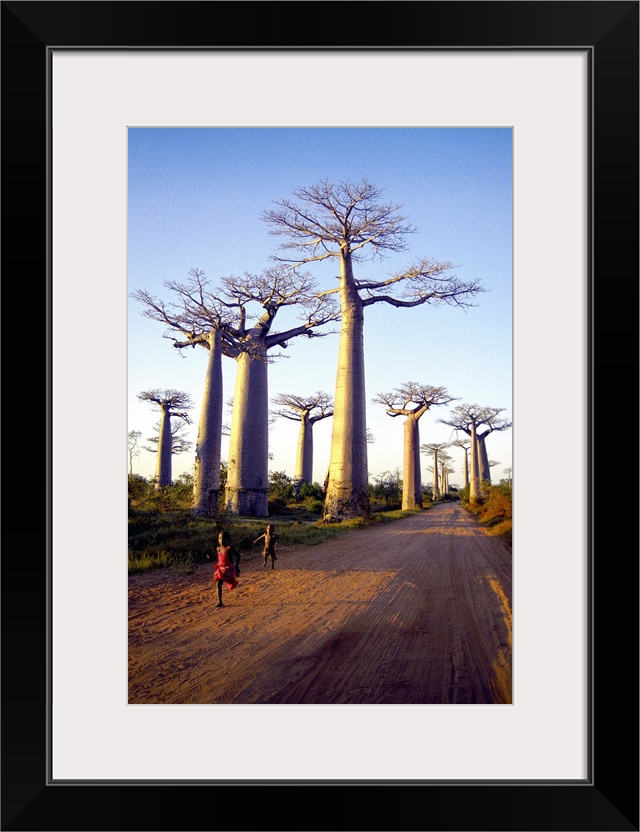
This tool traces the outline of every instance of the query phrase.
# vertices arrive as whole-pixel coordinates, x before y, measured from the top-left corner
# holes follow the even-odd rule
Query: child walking
[[[268,524],[264,533],[255,540],[253,542],[254,545],[261,540],[264,539],[263,550],[263,559],[264,557],[263,567],[267,566],[268,559],[271,559],[271,568],[274,569],[277,556],[278,540],[275,531],[275,527],[272,523]]]
[[[240,572],[239,565],[241,557],[241,553],[232,545],[230,535],[228,531],[223,531],[219,533],[217,553],[217,561],[214,571],[214,579],[216,586],[218,602],[216,606],[218,608],[223,607],[222,598],[222,587],[224,582],[232,590],[238,586]]]

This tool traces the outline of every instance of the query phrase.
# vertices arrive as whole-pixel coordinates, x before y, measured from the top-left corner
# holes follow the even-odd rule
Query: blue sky
[[[401,212],[417,230],[407,238],[408,249],[377,263],[356,264],[356,275],[381,277],[423,257],[454,263],[453,273],[463,281],[478,279],[486,289],[468,310],[425,305],[409,310],[378,303],[366,309],[365,338],[367,421],[374,440],[369,446],[370,478],[402,467],[403,417],[391,418],[371,399],[409,381],[444,387],[461,402],[505,409],[501,416],[512,419],[512,130],[505,128],[366,128],[130,128],[128,134],[128,291],[144,289],[170,303],[172,298],[162,281],[185,281],[191,268],[200,268],[214,284],[220,277],[262,272],[280,243],[260,217],[277,200],[292,197],[295,189],[327,179],[333,182],[367,180],[383,190],[382,200],[402,205]],[[137,401],[137,393],[151,388],[176,389],[189,393],[194,403],[188,437],[195,443],[191,450],[173,458],[173,476],[192,470],[198,417],[206,363],[205,349],[187,350],[182,356],[163,336],[163,325],[143,318],[141,304],[129,298],[128,331],[128,430],[142,431],[142,442],[152,435],[159,416],[150,404]],[[285,393],[304,395],[323,390],[333,396],[339,335],[291,341],[285,357],[269,365],[269,396]],[[294,474],[298,425],[282,418],[274,423],[269,435],[270,470]],[[493,433],[486,441],[494,482],[512,465],[512,430]],[[437,421],[450,415],[450,406],[430,409],[420,420],[420,443],[447,442],[454,438],[451,428]],[[314,428],[314,480],[322,483],[328,466],[332,419],[319,421]],[[310,267],[321,288],[335,287],[335,266],[325,262]],[[144,450],[133,462],[133,471],[149,478],[155,471],[155,456]],[[235,362],[223,359],[224,401],[233,396]],[[450,483],[462,485],[463,451],[451,447],[454,470]],[[284,309],[275,319],[274,332],[291,327],[294,318]],[[423,455],[422,482],[430,482],[430,459]],[[223,438],[222,455],[226,460],[229,439]]]

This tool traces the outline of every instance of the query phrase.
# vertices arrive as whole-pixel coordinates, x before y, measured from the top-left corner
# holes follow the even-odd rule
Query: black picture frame
[[[622,474],[618,466],[637,444],[638,224],[638,2],[349,2],[343,3],[203,2],[2,2],[2,266],[8,323],[5,346],[12,342],[25,383],[20,383],[19,429],[9,416],[9,438],[40,436],[42,444],[12,442],[5,481],[7,547],[2,562],[2,830],[416,830],[536,830],[540,832],[638,830],[638,523],[628,526],[629,492],[636,496],[635,472]],[[97,49],[129,48],[458,49],[583,49],[589,51],[591,111],[589,209],[591,231],[589,273],[589,514],[588,518],[589,666],[589,772],[585,782],[543,781],[362,782],[344,781],[211,784],[158,781],[48,783],[50,686],[49,595],[51,494],[50,417],[51,376],[50,287],[51,226],[48,139],[50,110],[49,61],[53,47]],[[576,487],[550,472],[541,512],[561,510],[563,489]],[[41,534],[34,540],[24,534],[40,518]],[[562,610],[548,610],[541,598],[541,614],[562,617]],[[316,21],[332,16],[326,28]],[[20,309],[20,325],[10,321]],[[629,383],[635,392],[629,408]]]

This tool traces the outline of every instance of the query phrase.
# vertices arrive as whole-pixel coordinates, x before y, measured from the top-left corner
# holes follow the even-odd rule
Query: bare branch
[[[301,422],[306,416],[310,424],[333,415],[333,402],[331,397],[323,391],[319,391],[314,394],[305,397],[292,394],[279,394],[273,398],[273,402],[280,407],[273,411],[273,415]]]
[[[141,401],[148,401],[157,405],[162,409],[167,408],[171,410],[172,414],[184,419],[186,415],[185,410],[193,406],[190,395],[184,392],[173,389],[167,389],[163,390],[157,389],[152,389],[140,392],[137,397]],[[183,412],[175,412],[179,409],[183,409]]]
[[[372,401],[376,404],[381,404],[387,408],[387,414],[393,417],[400,415],[419,417],[432,406],[448,404],[456,399],[450,395],[445,387],[436,387],[415,382],[408,382],[388,393],[379,393]]]
[[[345,181],[335,185],[325,179],[315,185],[298,189],[293,192],[299,203],[285,199],[276,202],[277,208],[263,212],[262,219],[271,225],[270,234],[286,239],[281,248],[299,252],[302,259],[290,262],[309,263],[340,255],[340,249],[345,245],[355,261],[359,256],[357,252],[366,246],[370,248],[373,257],[406,249],[405,237],[415,232],[413,227],[405,223],[405,217],[398,213],[402,205],[378,203],[383,191],[365,180],[355,183]]]

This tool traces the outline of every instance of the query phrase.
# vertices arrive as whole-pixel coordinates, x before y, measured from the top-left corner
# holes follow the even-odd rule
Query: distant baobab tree
[[[511,487],[511,482],[512,468],[508,467],[503,470],[503,472],[507,475],[509,487],[510,485]]]
[[[269,461],[268,440],[269,418],[268,383],[268,365],[273,359],[270,351],[277,347],[286,348],[291,340],[298,337],[322,337],[331,333],[319,331],[319,328],[336,320],[339,316],[338,307],[332,299],[318,294],[315,283],[308,274],[301,274],[289,268],[279,267],[265,270],[261,275],[246,274],[241,278],[223,278],[226,296],[233,299],[242,311],[242,318],[236,335],[242,347],[236,354],[237,368],[232,413],[225,505],[227,513],[248,516],[268,516]],[[285,331],[271,332],[276,315],[283,307],[299,306],[301,323]],[[250,324],[245,311],[252,303],[262,308],[260,316]]]
[[[449,419],[439,419],[440,422],[466,434],[470,437],[471,469],[469,483],[469,500],[478,500],[481,481],[482,470],[480,461],[482,441],[491,430],[487,430],[478,441],[478,431],[484,425],[494,424],[492,430],[503,429],[511,425],[503,420],[499,423],[496,419],[498,413],[503,412],[501,408],[482,407],[476,404],[463,404],[454,408]]]
[[[297,451],[295,472],[293,480],[294,488],[297,494],[303,483],[311,484],[313,480],[313,426],[317,422],[333,415],[333,405],[331,397],[322,390],[308,396],[300,396],[292,394],[279,394],[273,399],[273,403],[279,407],[272,412],[277,416],[300,422]]]
[[[468,451],[470,447],[469,443],[461,439],[456,439],[450,443],[452,446],[461,448],[464,452],[463,482],[463,487],[466,487],[469,483],[469,466]]]
[[[439,478],[438,474],[439,470],[439,454],[444,453],[444,450],[448,447],[448,443],[428,443],[420,446],[420,450],[426,453],[430,453],[433,457],[433,465],[431,469],[433,474],[432,485],[432,499],[435,500],[439,499],[441,495],[440,490]]]
[[[320,261],[338,262],[338,287],[327,290],[327,294],[339,293],[341,314],[340,348],[336,378],[329,478],[325,503],[324,519],[328,521],[371,516],[368,482],[364,344],[364,308],[376,303],[386,303],[398,308],[414,307],[424,304],[470,306],[469,299],[483,290],[477,281],[463,282],[448,274],[453,267],[451,263],[424,258],[416,261],[404,269],[380,278],[367,274],[358,279],[354,274],[354,263],[383,258],[386,254],[407,250],[406,237],[415,231],[398,211],[403,206],[381,202],[382,190],[364,179],[355,183],[347,181],[334,185],[326,179],[308,187],[301,187],[294,191],[295,202],[285,198],[275,203],[277,208],[263,212],[263,219],[270,224],[272,234],[284,238],[283,249],[293,249],[292,258],[274,258],[297,266]]]
[[[437,478],[438,482],[438,499],[441,499],[449,493],[449,474],[455,470],[443,459],[439,457],[437,469],[435,465],[428,466],[427,470],[432,472],[433,476]]]
[[[380,393],[373,399],[373,403],[385,405],[387,414],[392,417],[405,416],[404,429],[404,457],[402,503],[402,510],[413,510],[422,508],[422,488],[420,466],[419,420],[431,407],[448,404],[455,400],[444,387],[436,387],[413,382],[407,382],[388,393]]]
[[[191,397],[186,393],[173,389],[160,390],[154,389],[138,393],[138,400],[150,402],[158,407],[160,412],[159,434],[157,448],[157,461],[156,465],[155,486],[158,490],[170,485],[172,480],[172,439],[171,418],[178,418],[190,424],[190,419],[187,411],[192,407]]]
[[[446,496],[449,491],[449,474],[453,473],[454,470],[451,464],[453,458],[445,451],[441,451],[439,455],[439,465],[440,469],[439,473],[440,481],[440,490],[441,496]]]

